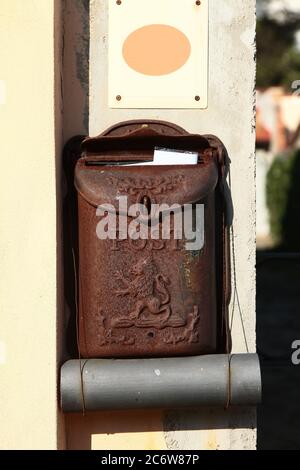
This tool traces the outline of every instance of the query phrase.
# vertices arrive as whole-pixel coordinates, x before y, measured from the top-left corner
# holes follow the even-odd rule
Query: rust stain
[[[210,430],[208,433],[208,438],[205,447],[206,450],[217,450],[218,448],[216,431],[214,430]]]

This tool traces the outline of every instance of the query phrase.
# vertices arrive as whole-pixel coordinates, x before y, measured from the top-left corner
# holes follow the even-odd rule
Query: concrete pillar
[[[56,449],[64,446],[64,420],[57,407],[57,372],[63,358],[64,333],[62,315],[63,311],[61,225],[61,149],[64,140],[78,133],[96,134],[115,122],[126,119],[151,118],[171,120],[192,132],[216,134],[225,142],[232,164],[232,194],[235,212],[234,220],[237,278],[240,300],[250,352],[255,350],[255,240],[254,73],[255,0],[236,1],[210,2],[210,54],[209,103],[207,110],[114,110],[107,108],[107,0],[2,0],[0,20],[1,65],[0,80],[0,113],[2,137],[0,144],[2,167],[0,179],[0,252],[1,256],[0,291],[1,326],[0,331],[0,447],[8,449]],[[253,449],[256,441],[255,410],[244,408],[226,411],[214,409],[194,411],[163,411],[99,413],[66,417],[67,448],[120,449]],[[236,312],[233,334],[234,352],[245,352],[240,319]],[[62,35],[64,29],[64,57]]]
[[[107,90],[108,0],[91,0],[90,5],[90,42],[89,129],[90,135],[98,134],[107,127],[121,120],[144,118],[170,120],[194,133],[213,133],[223,140],[228,150],[231,164],[232,195],[234,206],[234,237],[236,256],[237,285],[249,350],[255,352],[255,99],[254,90],[255,68],[255,0],[210,2],[209,73],[209,102],[207,110],[127,110],[109,109],[107,105]],[[97,413],[86,416],[67,416],[67,436],[69,448],[123,449],[253,449],[256,445],[256,414],[254,409],[241,408],[227,411],[212,409],[197,411],[147,412]],[[246,348],[240,318],[236,307],[233,331],[234,352],[245,352]]]
[[[0,186],[0,257],[1,261],[0,280],[0,314],[1,318],[0,337],[0,449],[56,449],[64,445],[63,420],[57,407],[57,371],[60,360],[60,320],[62,295],[60,277],[61,268],[57,260],[61,259],[60,233],[57,222],[59,217],[61,196],[55,185],[60,178],[58,162],[61,154],[61,101],[60,97],[61,5],[60,0],[2,0],[0,19],[0,79],[1,83],[0,118],[1,137],[0,146],[1,163]]]

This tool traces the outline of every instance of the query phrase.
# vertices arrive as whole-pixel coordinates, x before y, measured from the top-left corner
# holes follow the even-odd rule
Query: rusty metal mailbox
[[[223,179],[225,164],[225,151],[219,140],[212,136],[192,135],[175,125],[158,121],[132,121],[116,125],[98,137],[85,139],[82,145],[82,154],[76,165],[74,181],[78,199],[78,245],[77,274],[79,298],[78,307],[79,348],[82,357],[149,357],[209,354],[223,350],[227,333],[226,309],[228,301],[228,290],[226,286],[226,230],[224,222]],[[142,238],[132,238],[120,228],[119,216],[124,216],[128,227],[133,221],[132,214],[120,207],[120,200],[124,201],[126,196],[127,208],[137,204],[146,207],[148,216],[153,206],[170,207],[176,203],[177,210],[169,211],[170,237],[163,237],[161,229],[163,217],[160,213],[156,220],[156,235]],[[201,229],[202,233],[201,244],[195,249],[186,249],[187,239],[183,230],[181,238],[175,235],[175,213],[185,207],[192,207],[193,225],[197,204],[202,207]],[[198,163],[193,165],[165,166],[146,165],[152,158],[156,147],[198,153]],[[115,235],[99,238],[98,227],[109,216],[115,229]],[[147,231],[151,231],[150,218],[146,218]]]

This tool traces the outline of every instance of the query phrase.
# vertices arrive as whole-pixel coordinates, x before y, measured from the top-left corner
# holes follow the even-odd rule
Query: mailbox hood
[[[97,167],[85,166],[85,159],[82,159],[77,166],[75,174],[75,185],[78,192],[86,201],[95,206],[108,203],[113,205],[118,202],[120,196],[128,196],[128,204],[133,204],[141,202],[144,197],[148,197],[152,203],[161,204],[165,203],[171,205],[175,203],[183,205],[183,204],[192,203],[203,200],[215,189],[218,179],[218,171],[216,166],[213,161],[196,165],[164,166],[154,167],[156,166],[122,167],[117,166]]]
[[[103,204],[111,204],[115,206],[121,196],[127,196],[129,205],[141,202],[145,196],[153,203],[160,204],[182,204],[192,203],[203,200],[215,189],[219,176],[216,150],[211,147],[209,142],[205,137],[185,133],[180,129],[166,129],[164,125],[157,129],[154,124],[144,124],[129,132],[124,129],[120,135],[104,135],[94,138],[88,138],[82,143],[83,156],[77,163],[75,173],[75,185],[78,192],[87,202],[96,207]],[[147,162],[152,160],[155,147],[160,147],[184,151],[197,151],[199,156],[198,165],[158,166],[127,166],[125,162]]]

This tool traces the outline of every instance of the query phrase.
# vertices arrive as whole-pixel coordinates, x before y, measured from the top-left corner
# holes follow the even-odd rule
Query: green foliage
[[[300,247],[300,149],[290,154],[277,157],[274,161],[267,175],[267,204],[270,216],[271,232],[275,242],[282,248],[292,251],[299,251]]]
[[[300,53],[295,46],[295,32],[300,29],[300,18],[295,15],[293,16],[287,16],[286,21],[282,22],[278,22],[271,18],[264,16],[258,20],[257,27],[257,86],[260,88],[266,88],[270,86],[276,86],[281,85],[290,90],[292,82],[300,78]]]
[[[285,76],[283,78],[281,83],[286,89],[290,91],[292,83],[297,80],[300,80],[300,53],[294,48],[289,48],[285,53],[282,59],[282,67],[285,72]]]

